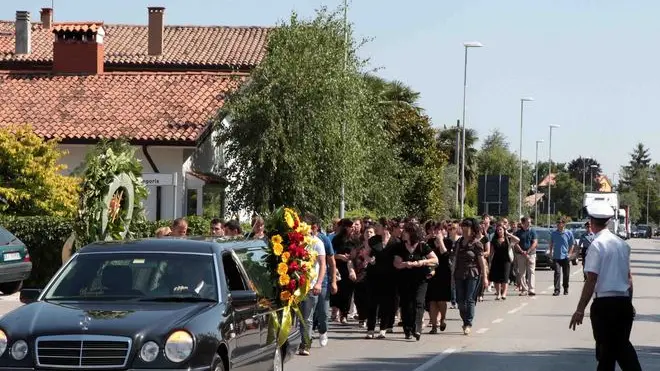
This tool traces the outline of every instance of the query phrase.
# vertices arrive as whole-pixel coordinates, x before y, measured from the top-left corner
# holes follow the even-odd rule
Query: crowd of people
[[[531,218],[524,217],[518,222],[510,224],[508,218],[500,218],[495,224],[489,215],[483,215],[479,220],[475,218],[421,222],[415,218],[374,220],[370,218],[336,219],[329,228],[324,230],[319,219],[310,213],[302,217],[311,227],[325,269],[315,268],[322,274],[318,281],[319,286],[302,305],[302,312],[308,326],[300,326],[308,331],[308,339],[312,338],[313,330],[317,331],[321,347],[328,345],[328,322],[337,322],[346,326],[352,318],[366,332],[365,339],[381,339],[393,333],[396,327],[401,326],[405,338],[420,340],[424,326],[423,321],[425,312],[429,312],[430,326],[429,335],[447,330],[447,308],[459,309],[463,334],[470,335],[477,303],[484,300],[485,293],[493,293],[496,301],[507,300],[510,286],[522,296],[535,295],[535,269],[537,237],[531,226]],[[267,239],[264,220],[258,216],[252,219],[252,230],[244,233],[239,222],[214,219],[210,226],[210,235]],[[565,262],[572,249],[572,235],[566,234],[561,227],[566,221],[560,220],[558,224],[558,238],[553,237],[551,246],[561,244],[560,239],[565,237],[566,245],[556,247],[557,273],[562,273]],[[171,226],[156,230],[157,236],[184,236],[188,233],[186,219],[176,219]],[[308,355],[312,345],[309,340],[303,342],[298,354]]]

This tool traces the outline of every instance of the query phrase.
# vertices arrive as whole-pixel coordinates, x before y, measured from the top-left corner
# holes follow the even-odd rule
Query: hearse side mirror
[[[234,308],[241,308],[249,306],[253,306],[257,304],[258,300],[257,293],[251,290],[234,290],[229,292],[229,301]]]
[[[21,303],[28,304],[37,301],[38,298],[42,291],[41,289],[27,288],[29,289],[22,289],[20,292],[20,301]]]

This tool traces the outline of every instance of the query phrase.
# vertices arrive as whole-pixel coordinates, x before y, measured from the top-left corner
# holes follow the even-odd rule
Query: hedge
[[[61,266],[61,253],[63,245],[72,232],[73,219],[53,217],[34,216],[28,217],[20,217],[0,215],[0,224],[12,233],[26,245],[30,254],[33,265],[32,272],[28,280],[24,282],[24,287],[44,287]],[[136,238],[142,238],[153,237],[157,228],[171,225],[171,220],[162,220],[160,221],[150,221],[132,224],[131,228],[134,232]],[[189,235],[204,235],[209,233],[210,219],[196,216],[186,217],[189,225]]]

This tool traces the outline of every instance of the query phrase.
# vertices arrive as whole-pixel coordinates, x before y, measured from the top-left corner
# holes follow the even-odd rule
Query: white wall
[[[161,195],[161,219],[172,219],[176,217],[181,217],[185,211],[185,181],[182,172],[182,168],[186,158],[183,152],[190,152],[191,148],[185,147],[164,147],[148,146],[148,151],[160,173],[177,173],[177,182],[176,215],[173,215],[173,206],[174,192],[173,187],[162,187]],[[67,175],[83,162],[87,152],[93,147],[90,145],[60,145],[61,148],[70,152],[60,160],[69,167],[63,172]],[[149,191],[149,195],[145,204],[146,215],[149,220],[156,220],[156,187],[148,187]],[[135,146],[136,156],[142,163],[144,173],[151,173],[156,172],[151,167],[149,163],[144,156],[141,146]]]

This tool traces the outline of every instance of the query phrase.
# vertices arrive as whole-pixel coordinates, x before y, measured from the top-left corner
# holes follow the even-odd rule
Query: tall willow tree
[[[233,210],[245,209],[263,212],[283,204],[314,212],[325,219],[337,214],[342,179],[346,185],[347,209],[364,207],[365,195],[374,194],[368,190],[394,186],[393,177],[372,177],[376,159],[387,157],[381,151],[389,151],[384,139],[384,130],[376,112],[377,100],[367,87],[362,71],[364,63],[355,55],[359,45],[353,38],[349,27],[347,44],[341,10],[333,13],[322,8],[312,20],[301,19],[294,13],[288,21],[272,31],[269,37],[265,57],[242,88],[230,96],[219,116],[230,122],[226,127],[218,126],[220,143],[224,148],[227,159],[226,171],[229,182],[229,207]],[[398,200],[383,198],[376,203],[378,213],[385,213],[396,207]],[[349,55],[345,67],[345,52]]]

